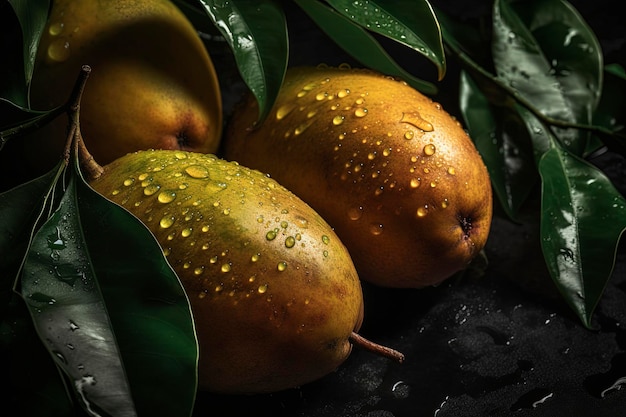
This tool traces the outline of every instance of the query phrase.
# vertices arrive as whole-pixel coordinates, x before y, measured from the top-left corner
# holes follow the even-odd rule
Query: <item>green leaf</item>
[[[106,415],[136,415],[120,354],[108,317],[106,304],[101,293],[82,231],[77,203],[75,181],[72,177],[58,208],[35,234],[23,268],[20,292],[26,303],[39,336],[59,367],[70,380],[83,407],[93,416],[97,409]]]
[[[382,47],[365,29],[326,6],[317,1],[305,0],[294,0],[320,28],[339,46],[358,61],[367,67],[377,70],[385,74],[399,77],[418,90],[426,94],[435,94],[438,90],[433,84],[417,78],[406,71],[393,60]]]
[[[537,0],[516,3],[516,10],[509,4],[509,0],[496,0],[494,4],[492,53],[497,74],[506,84],[515,89],[540,112],[548,117],[569,123],[589,124],[599,97],[598,93],[602,84],[602,54],[597,40],[589,28],[569,4],[560,0]],[[569,150],[580,156],[584,153],[589,135],[585,131],[569,129],[560,132],[558,137]]]
[[[4,58],[2,65],[3,69],[0,73],[0,97],[8,99],[24,107],[28,107],[28,88],[32,76],[39,40],[46,23],[50,4],[50,0],[9,0],[0,6],[2,27],[4,32],[0,52]],[[13,9],[10,13],[8,5]]]
[[[3,406],[6,410],[19,410],[18,415],[23,416],[52,417],[77,415],[71,411],[76,408],[69,397],[63,380],[51,356],[39,339],[24,303],[22,299],[14,293],[4,318],[0,323],[0,350],[4,359],[3,366],[3,377],[12,383],[5,387],[0,395]]]
[[[273,0],[267,0],[260,2],[249,0],[233,0],[229,1],[215,0],[199,0],[215,25],[225,38],[233,52],[242,78],[256,98],[259,105],[259,113],[257,121],[263,120],[270,110],[277,96],[283,81],[288,61],[288,41],[286,20],[282,7]]]
[[[155,416],[190,415],[195,400],[197,363],[197,344],[188,301],[177,277],[167,263],[155,238],[136,218],[122,208],[108,201],[90,188],[76,174],[71,176],[58,208],[36,233],[24,264],[20,291],[30,311],[39,336],[59,367],[70,380],[85,410],[94,415],[91,409],[105,415],[150,415]]]
[[[626,227],[626,201],[609,180],[600,170],[563,148],[549,131],[541,128],[534,116],[523,109],[519,109],[534,137],[534,143],[542,149],[537,150],[539,172],[542,180],[541,231],[542,250],[551,276],[566,301],[576,313],[584,325],[590,329],[593,312],[612,273],[618,243]],[[540,135],[547,136],[547,140],[535,140]],[[546,141],[550,147],[544,149]]]
[[[446,68],[445,57],[439,24],[436,16],[431,6],[427,0],[401,0],[397,1],[391,0],[370,0],[366,1],[340,0],[326,0],[333,8],[344,16],[368,30],[387,37],[414,50],[428,58],[437,67],[439,80],[444,79]]]
[[[154,416],[181,416],[190,415],[194,404],[197,385],[197,368],[198,352],[193,319],[188,300],[178,277],[167,262],[154,236],[138,219],[121,207],[107,200],[81,181],[77,187],[82,229],[118,342],[139,415]]]
[[[62,166],[60,166],[41,177],[0,194],[0,251],[1,255],[0,260],[0,313],[2,313],[10,300],[22,265],[22,261],[26,254],[36,227],[41,220],[47,219],[45,211],[52,203],[55,183],[61,172]]]
[[[594,114],[593,122],[596,125],[605,127],[611,131],[624,133],[626,126],[626,75],[620,66],[613,65],[606,67],[602,93],[600,102]],[[622,134],[621,138],[614,135],[603,134],[599,136],[601,141],[613,151],[626,157],[626,139]]]
[[[0,152],[7,141],[20,134],[34,130],[39,128],[53,119],[57,117],[65,110],[64,105],[48,111],[36,111],[25,108],[5,99],[0,98]]]
[[[537,173],[533,157],[532,145],[526,131],[523,123],[515,109],[508,106],[493,106],[466,72],[462,72],[460,80],[460,108],[465,124],[473,140],[487,167],[495,193],[506,214],[513,220],[517,220],[519,210],[538,181]]]

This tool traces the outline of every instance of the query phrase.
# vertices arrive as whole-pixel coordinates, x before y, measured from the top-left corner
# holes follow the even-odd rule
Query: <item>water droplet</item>
[[[146,196],[150,196],[156,193],[161,188],[160,185],[154,184],[148,184],[144,189],[144,193]]]
[[[161,228],[165,228],[164,229],[171,227],[174,223],[175,221],[175,217],[173,216],[166,216],[162,218],[159,223]]]
[[[354,207],[349,209],[348,211],[348,215],[349,219],[355,221],[360,219],[363,213],[363,207],[361,206],[357,206],[359,207]]]
[[[261,294],[265,293],[267,290],[268,286],[267,284],[263,284],[258,287],[257,291]]]
[[[62,22],[55,22],[57,23],[50,24],[48,31],[50,35],[54,36],[58,35],[63,31],[64,25]]]
[[[443,208],[447,208],[449,205],[449,200],[446,198],[442,201],[441,206]]]
[[[449,167],[447,171],[448,173],[448,174],[452,175],[456,175],[456,171],[454,167]]]
[[[392,386],[391,390],[395,398],[408,398],[410,393],[410,385],[403,381],[398,381]]]
[[[47,51],[49,59],[59,62],[66,61],[69,57],[71,52],[70,50],[70,46],[69,42],[63,39],[57,39],[50,44]]]
[[[297,136],[303,133],[312,123],[312,121],[308,121],[300,125],[294,129],[294,134]]]
[[[174,153],[175,158],[176,158],[180,160],[188,158],[186,153],[181,151],[178,151]]]
[[[288,248],[290,248],[294,247],[295,243],[296,243],[296,239],[292,236],[288,236],[285,240],[285,246]]]
[[[321,101],[327,98],[328,97],[328,93],[326,92],[321,92],[317,94],[316,95],[315,99],[318,101]]]
[[[191,177],[200,179],[209,177],[209,171],[206,167],[199,165],[191,165],[185,168],[185,173]]]
[[[428,213],[428,207],[426,204],[425,206],[419,207],[416,212],[417,217],[425,217]]]
[[[327,235],[323,235],[322,238],[322,242],[325,244],[329,244],[330,240],[330,239]]]
[[[231,269],[231,264],[227,263],[226,263],[221,266],[221,272],[226,273],[230,271]]]
[[[181,231],[181,236],[185,237],[189,237],[190,236],[192,232],[192,228],[186,228]]]
[[[135,179],[131,177],[132,178],[126,178],[128,179],[124,180],[123,185],[125,186],[129,186],[133,184],[135,180]]]
[[[277,270],[281,272],[286,270],[287,267],[287,263],[284,261],[280,261],[277,265]]]
[[[430,132],[434,130],[434,128],[432,124],[424,119],[422,117],[420,113],[416,111],[412,112],[403,113],[401,120],[401,122],[408,123],[426,132]]]
[[[337,125],[341,125],[344,121],[344,116],[343,116],[337,115],[339,116],[335,116],[332,121],[334,125],[339,126]]]
[[[260,253],[256,253],[251,256],[251,261],[253,262],[257,262],[260,258]]]
[[[408,140],[412,139],[414,136],[414,132],[410,130],[409,130],[404,133],[404,138]]]
[[[176,194],[174,191],[168,190],[167,190],[160,192],[157,198],[159,202],[164,203],[164,204],[172,202],[176,198]]]
[[[204,266],[200,266],[202,267],[198,267],[194,269],[194,273],[197,277],[197,275],[201,275],[204,271]]]
[[[371,225],[370,226],[370,230],[371,234],[376,236],[380,235],[383,231],[383,225],[381,224],[375,223]]]
[[[420,178],[414,178],[410,180],[410,187],[413,188],[418,188],[420,186],[421,180]]]
[[[426,144],[428,145],[425,145],[423,150],[425,155],[430,156],[431,156],[436,153],[436,149],[435,145],[431,144]]]
[[[367,115],[368,111],[366,108],[359,108],[355,110],[354,115],[359,118],[361,118]]]
[[[266,233],[266,239],[270,241],[275,239],[277,235],[277,230],[271,230]]]
[[[281,120],[289,114],[294,110],[294,106],[290,105],[284,105],[280,107],[279,107],[276,112],[276,118],[277,120]]]

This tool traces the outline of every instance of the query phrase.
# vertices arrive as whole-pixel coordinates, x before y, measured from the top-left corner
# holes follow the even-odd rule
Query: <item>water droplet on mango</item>
[[[69,57],[71,52],[70,50],[70,46],[69,42],[63,39],[57,39],[50,44],[47,51],[48,57],[52,60],[58,62],[62,62],[66,61]]]
[[[144,189],[144,193],[146,196],[150,196],[156,193],[161,188],[160,185],[154,184],[148,184]]]
[[[165,228],[164,229],[171,227],[174,223],[175,221],[175,217],[171,216],[166,216],[161,219],[159,223],[161,228]]]
[[[332,121],[335,126],[341,125],[344,121],[344,116],[343,116],[337,115],[339,116],[335,116]]]
[[[362,217],[363,211],[363,207],[359,206],[360,207],[354,207],[348,210],[348,216],[351,220],[355,221],[360,219]]]
[[[425,145],[423,150],[425,155],[430,156],[434,155],[436,151],[436,149],[435,145],[431,144],[426,144],[428,145]]]
[[[276,118],[277,120],[281,120],[293,111],[294,107],[295,106],[289,105],[284,105],[280,107],[279,107],[276,112]]]
[[[430,132],[434,130],[433,125],[429,122],[422,118],[421,114],[417,110],[412,112],[404,112],[401,121],[412,125],[426,132]]]
[[[169,190],[165,190],[158,194],[157,200],[161,203],[167,204],[175,200],[176,196],[176,192]]]
[[[354,115],[359,118],[365,117],[367,115],[368,111],[366,108],[359,108],[355,110]]]
[[[199,165],[191,165],[185,168],[185,173],[191,177],[200,179],[209,177],[209,172],[207,168],[203,166]]]
[[[63,30],[64,26],[64,24],[60,22],[50,24],[48,30],[49,34],[53,36],[59,35]]]

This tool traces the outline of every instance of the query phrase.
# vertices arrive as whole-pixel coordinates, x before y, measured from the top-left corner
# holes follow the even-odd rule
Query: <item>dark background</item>
[[[398,364],[357,349],[336,372],[303,387],[270,395],[224,396],[202,393],[198,397],[195,416],[231,416],[382,417],[435,416],[439,417],[490,416],[569,416],[617,417],[626,415],[626,244],[619,245],[614,273],[596,310],[593,321],[594,330],[585,329],[561,298],[547,273],[539,246],[538,226],[533,219],[539,209],[537,197],[528,204],[529,221],[521,225],[506,220],[497,209],[485,253],[488,263],[485,275],[467,273],[449,280],[438,287],[419,290],[391,290],[364,285],[365,321],[360,334],[401,351],[407,356],[404,364]],[[316,28],[300,10],[286,2],[291,44],[289,65],[305,65],[354,63]],[[602,45],[606,63],[619,63],[626,67],[626,31],[617,1],[570,1],[592,28]],[[226,116],[245,89],[237,77],[227,52],[215,43],[213,52],[223,86]],[[430,4],[454,16],[477,24],[489,14],[492,1],[434,1]],[[458,64],[449,56],[447,76],[438,85],[440,92],[433,98],[458,119]],[[590,161],[603,169],[626,196],[626,162],[623,157],[607,152]],[[394,50],[394,58],[421,78],[436,81],[434,65],[400,49]]]

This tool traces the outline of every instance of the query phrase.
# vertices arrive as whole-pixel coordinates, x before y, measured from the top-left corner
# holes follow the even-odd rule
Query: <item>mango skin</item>
[[[401,81],[369,70],[319,66],[290,68],[270,115],[262,124],[254,126],[258,110],[254,97],[250,95],[233,111],[222,144],[222,156],[268,174],[309,204],[328,221],[348,248],[362,280],[384,287],[415,288],[436,285],[465,268],[484,246],[488,237],[492,215],[492,191],[488,172],[473,143],[461,125],[438,104]]]
[[[220,87],[213,63],[197,32],[183,13],[170,0],[53,0],[49,17],[38,47],[30,94],[32,109],[47,110],[66,103],[83,64],[88,64],[92,70],[81,99],[81,130],[86,144],[97,161],[104,165],[130,152],[146,149],[177,149],[207,153],[216,152],[221,138],[223,118]],[[45,172],[58,162],[66,142],[67,118],[62,116],[23,140],[24,158],[29,164],[31,171]]]
[[[350,334],[360,328],[363,317],[363,298],[359,279],[346,248],[328,225],[316,212],[285,188],[261,173],[209,155],[168,150],[134,152],[105,166],[105,174],[89,184],[99,193],[133,213],[153,232],[187,293],[194,317],[199,345],[199,389],[222,393],[249,393],[272,392],[295,387],[317,379],[335,370],[351,353]]]

